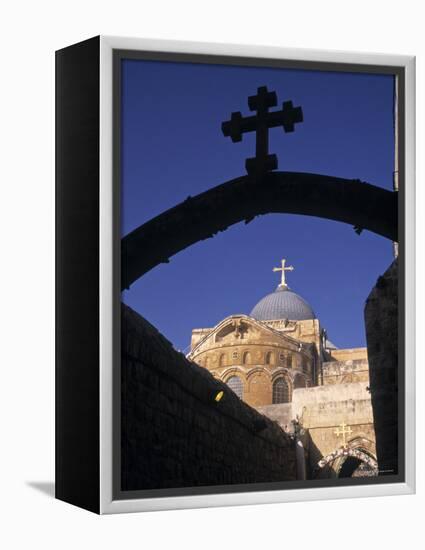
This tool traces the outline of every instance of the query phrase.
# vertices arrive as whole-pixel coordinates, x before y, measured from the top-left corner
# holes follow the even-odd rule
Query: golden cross
[[[273,272],[277,272],[280,271],[282,272],[281,279],[281,283],[279,286],[287,288],[285,277],[285,271],[293,271],[295,267],[291,266],[285,267],[286,258],[281,260],[282,267],[278,268],[279,267],[273,267]]]
[[[352,433],[351,427],[347,426],[343,421],[343,423],[339,425],[337,429],[333,432],[338,438],[341,434],[342,435],[343,441],[343,446],[347,445],[346,444],[346,435]]]

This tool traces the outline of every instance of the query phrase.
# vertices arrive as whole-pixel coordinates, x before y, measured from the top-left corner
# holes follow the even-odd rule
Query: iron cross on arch
[[[256,157],[246,159],[245,165],[248,175],[258,177],[264,176],[269,171],[277,169],[278,165],[278,160],[276,154],[269,154],[268,150],[269,142],[269,129],[275,127],[282,126],[285,132],[293,132],[295,128],[295,123],[299,123],[303,121],[302,107],[293,107],[292,101],[283,102],[281,111],[273,111],[269,112],[269,108],[277,106],[277,93],[268,91],[267,86],[262,86],[257,89],[257,94],[253,96],[248,97],[248,105],[251,111],[256,111],[256,115],[245,117],[239,112],[232,112],[230,120],[222,123],[222,131],[225,136],[231,138],[232,142],[240,142],[244,133],[256,131]]]

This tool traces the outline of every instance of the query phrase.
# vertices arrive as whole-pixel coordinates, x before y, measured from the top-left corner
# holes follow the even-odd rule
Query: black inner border
[[[328,62],[215,55],[114,49],[113,54],[113,203],[113,287],[114,291],[113,304],[113,423],[113,500],[204,495],[315,488],[401,483],[405,481],[405,282],[405,86],[405,67]],[[221,485],[147,490],[121,491],[121,356],[120,345],[121,323],[121,287],[120,282],[121,260],[121,92],[121,62],[126,59],[171,62],[213,64],[290,69],[394,75],[398,83],[398,123],[399,191],[398,202],[399,264],[398,299],[399,310],[398,329],[398,474],[372,478],[344,478],[288,481],[284,482]]]

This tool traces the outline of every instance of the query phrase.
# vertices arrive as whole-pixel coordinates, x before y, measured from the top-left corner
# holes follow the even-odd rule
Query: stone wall
[[[398,473],[398,381],[399,371],[398,348],[398,263],[396,259],[384,274],[378,280],[366,301],[365,314],[366,331],[369,361],[370,387],[376,434],[377,456],[381,475]]]
[[[132,490],[282,481],[296,479],[296,463],[294,443],[277,424],[245,404],[222,382],[216,379],[206,370],[187,360],[183,354],[176,352],[168,341],[151,325],[134,311],[123,305],[122,312],[122,490]],[[220,402],[214,399],[219,391],[225,392]]]
[[[312,343],[301,343],[283,329],[278,331],[245,315],[234,315],[226,318],[210,331],[207,337],[200,342],[191,350],[190,359],[211,372],[215,378],[227,383],[230,379],[237,377],[240,387],[240,397],[249,405],[256,408],[273,404],[273,384],[282,377],[287,384],[288,402],[293,388],[313,385],[317,353]],[[309,321],[309,331],[314,327],[314,321]],[[202,332],[207,329],[195,329]],[[194,331],[195,335],[195,339],[199,333]]]
[[[295,419],[292,413],[292,403],[283,403],[279,404],[274,404],[265,406],[257,407],[257,410],[271,419],[275,421],[286,431],[290,431],[292,428],[291,422]]]
[[[319,386],[311,388],[302,388],[294,390],[292,404],[278,404],[260,408],[259,410],[277,422],[285,430],[292,430],[291,421],[299,419],[302,428],[307,432],[302,443],[308,451],[308,461],[307,470],[309,477],[315,471],[320,460],[325,456],[338,450],[343,445],[343,437],[335,432],[340,430],[343,423],[349,432],[346,436],[346,442],[350,447],[364,450],[372,457],[376,457],[375,438],[371,400],[366,384],[362,382],[345,384]],[[334,470],[335,462],[325,474],[333,478],[336,474]]]
[[[367,359],[355,359],[351,360],[342,360],[326,362],[322,364],[322,369],[323,385],[360,382],[365,382],[367,386],[369,383],[369,368]]]
[[[332,359],[336,361],[363,360],[367,360],[367,348],[363,347],[358,348],[336,349],[327,349],[328,353]]]

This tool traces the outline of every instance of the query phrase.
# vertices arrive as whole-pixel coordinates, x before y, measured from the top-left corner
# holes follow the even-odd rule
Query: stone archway
[[[378,464],[375,458],[362,449],[342,447],[322,458],[318,463],[313,473],[313,478],[317,478],[324,469],[329,468],[333,468],[337,477],[345,478],[350,477],[373,477],[378,475]]]
[[[306,173],[271,172],[259,180],[244,176],[228,181],[194,197],[189,197],[183,202],[145,223],[124,237],[121,242],[121,289],[129,288],[132,283],[160,263],[168,263],[171,256],[201,240],[205,240],[241,221],[248,223],[257,216],[272,213],[289,213],[320,217],[350,224],[359,232],[366,229],[397,242],[397,193],[359,181]]]

